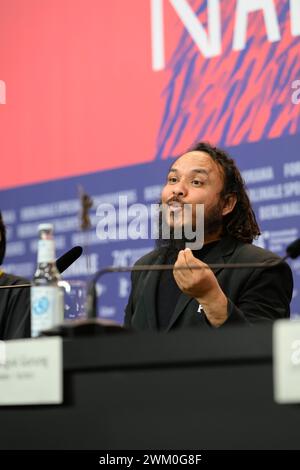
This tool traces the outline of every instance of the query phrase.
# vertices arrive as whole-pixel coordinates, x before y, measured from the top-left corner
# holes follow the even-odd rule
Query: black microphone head
[[[83,251],[82,247],[80,246],[75,246],[67,252],[57,259],[56,264],[57,268],[60,273],[64,272],[68,267],[80,257]]]
[[[289,257],[293,259],[297,258],[300,254],[300,239],[298,239],[293,242],[286,248],[286,252]]]

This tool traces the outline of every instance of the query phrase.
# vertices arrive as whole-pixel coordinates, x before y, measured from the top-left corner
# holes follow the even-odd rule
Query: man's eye
[[[204,183],[202,181],[198,180],[194,180],[193,179],[192,184],[196,186],[200,186]]]
[[[169,183],[176,183],[177,182],[177,178],[175,177],[169,177],[168,180]]]

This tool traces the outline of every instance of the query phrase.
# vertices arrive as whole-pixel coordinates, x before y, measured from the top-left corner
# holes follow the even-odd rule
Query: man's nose
[[[176,184],[176,185],[173,186],[172,191],[175,196],[184,197],[187,195],[187,188],[186,184],[182,181],[178,181]]]

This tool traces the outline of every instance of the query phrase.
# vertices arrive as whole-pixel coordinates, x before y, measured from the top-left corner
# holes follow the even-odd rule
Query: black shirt
[[[0,340],[16,339],[19,338],[30,337],[30,288],[15,288],[13,289],[0,289]],[[29,284],[29,281],[23,278],[1,272],[0,275],[0,286],[6,286],[20,284]]]
[[[182,292],[179,288],[176,282],[172,271],[162,271],[159,277],[159,280],[157,285],[156,300],[156,306],[157,324],[159,330],[165,330],[168,325],[176,307],[179,297]],[[214,241],[203,246],[202,250],[197,250],[193,251],[193,255],[199,260],[203,260],[210,251],[217,245],[218,241]],[[164,264],[174,264],[178,256],[178,252],[172,251],[167,253]]]

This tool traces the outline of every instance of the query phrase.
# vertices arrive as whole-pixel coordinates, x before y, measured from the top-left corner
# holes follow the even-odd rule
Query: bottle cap
[[[51,231],[49,230],[53,231],[53,224],[49,223],[42,223],[38,225],[38,231],[42,231],[44,230]]]

